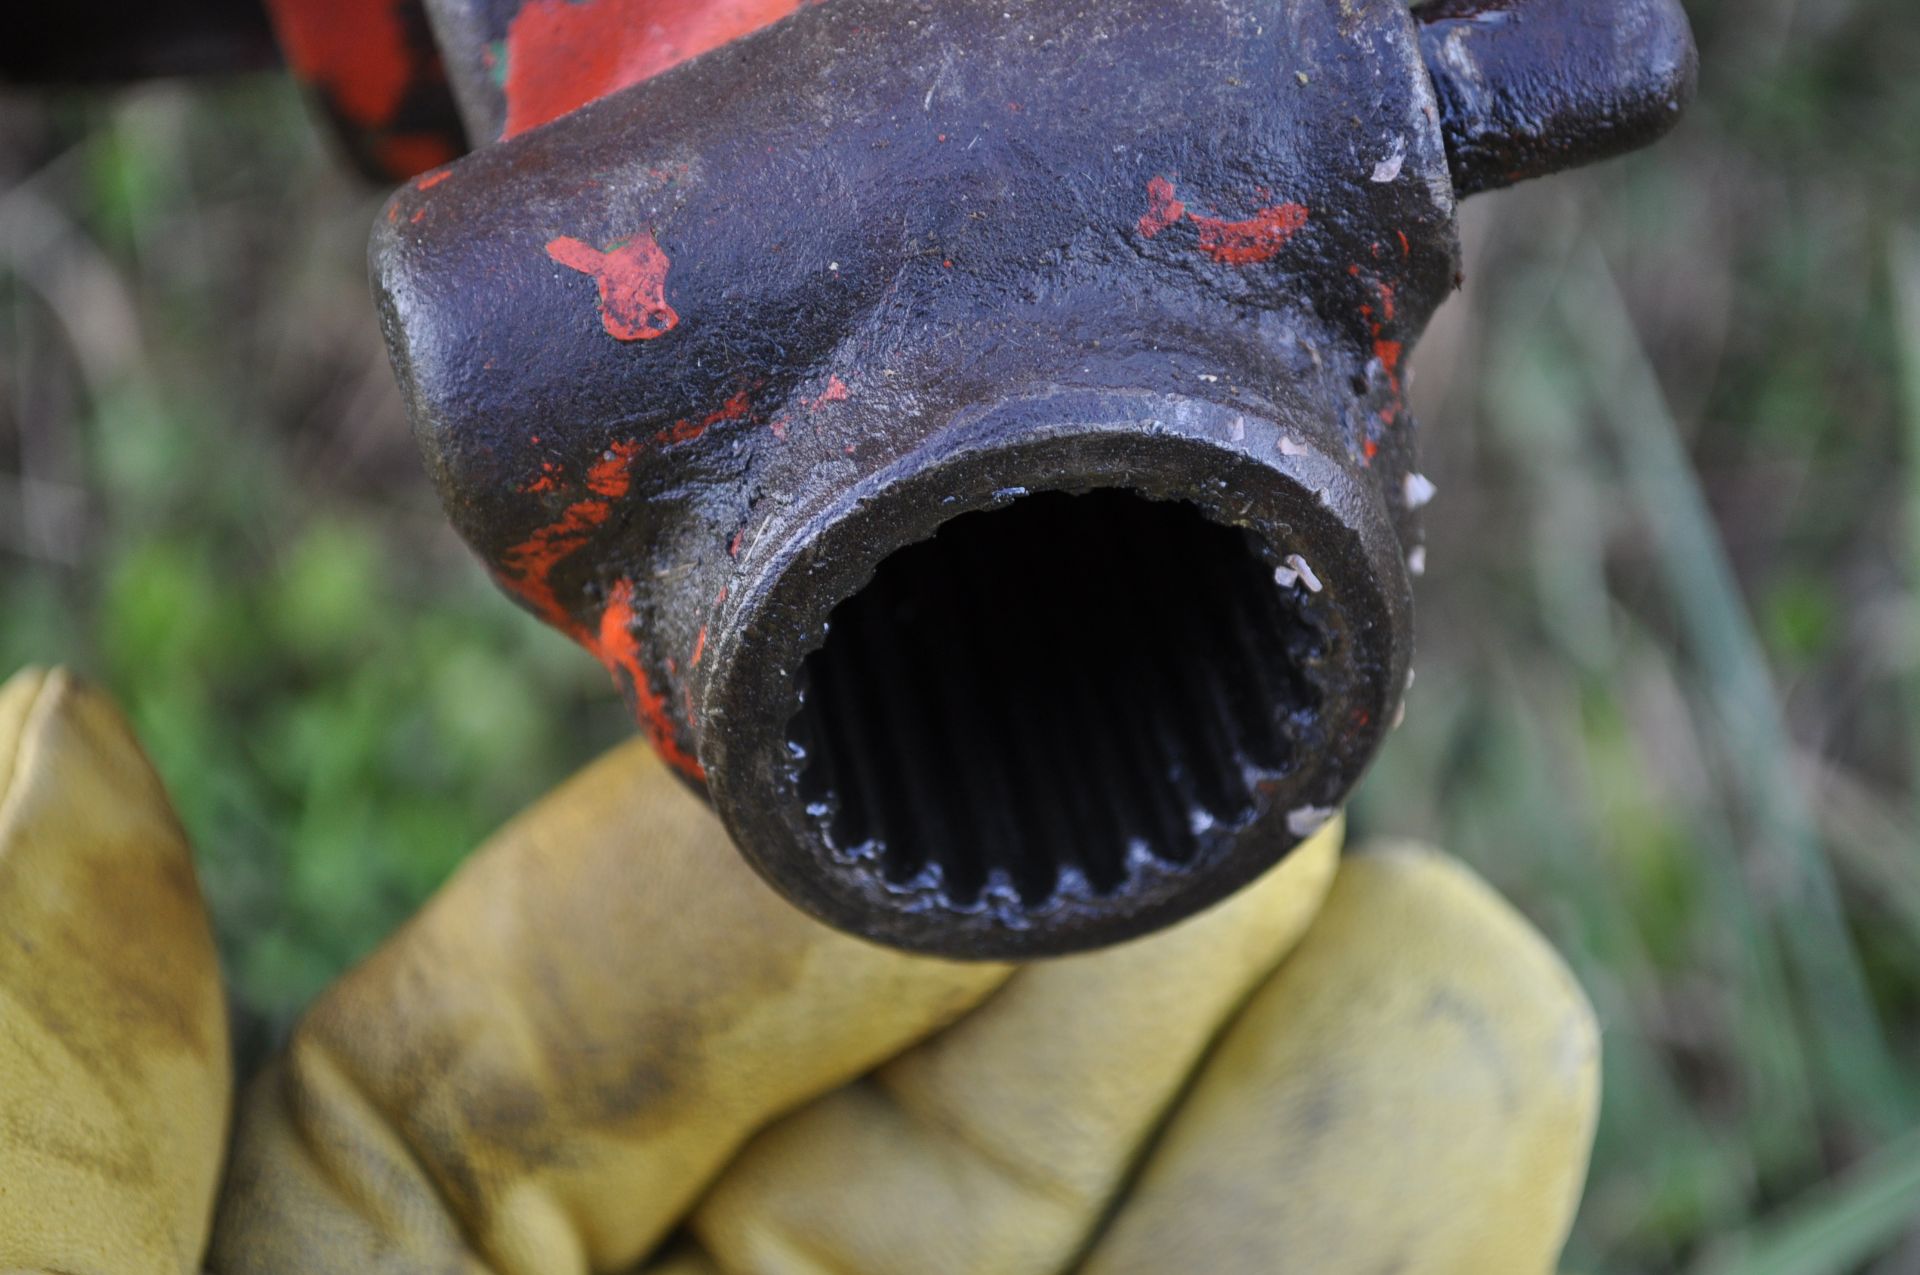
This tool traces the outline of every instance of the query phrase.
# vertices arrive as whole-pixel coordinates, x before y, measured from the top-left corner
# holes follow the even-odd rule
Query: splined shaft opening
[[[1210,521],[1196,506],[1109,489],[1083,494],[1043,493],[955,518],[930,539],[898,550],[883,561],[869,585],[833,610],[824,644],[807,658],[801,676],[801,706],[788,729],[809,814],[834,853],[899,887],[931,891],[963,910],[991,894],[998,906],[1041,907],[1058,892],[1110,897],[1149,861],[1175,870],[1255,818],[1259,788],[1292,772],[1322,702],[1314,673],[1327,655],[1294,573],[1280,572],[1247,531]]]

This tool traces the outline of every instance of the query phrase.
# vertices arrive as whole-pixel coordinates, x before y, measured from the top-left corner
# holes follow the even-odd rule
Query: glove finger
[[[982,1009],[855,1085],[830,1095],[758,1137],[697,1209],[692,1228],[720,1265],[733,1272],[833,1271],[838,1275],[1042,1274],[1059,1270],[1083,1247],[1126,1171],[1216,1033],[1305,930],[1331,883],[1341,835],[1337,824],[1295,851],[1280,867],[1230,901],[1171,930],[1120,947],[1025,968]]]
[[[1429,852],[1397,848],[1348,858],[1313,929],[1227,1032],[1145,1166],[1137,1187],[1087,1265],[1088,1275],[1195,1270],[1223,1273],[1287,1270],[1312,1275],[1391,1270],[1408,1275],[1538,1275],[1550,1271],[1567,1234],[1585,1173],[1598,1104],[1599,1034],[1590,1006],[1557,955],[1515,911],[1458,863]]]
[[[227,1121],[231,1084],[227,1026],[215,952],[186,841],[158,779],[114,707],[65,673],[29,670],[0,686],[0,1268],[142,1275],[196,1270],[205,1241]]]
[[[507,826],[377,955],[329,990],[304,1018],[283,1058],[250,1089],[215,1236],[217,1272],[489,1272],[549,1275],[628,1268],[656,1244],[751,1133],[772,1118],[850,1080],[968,1009],[1007,977],[1005,967],[938,962],[878,948],[817,925],[780,900],[740,860],[714,816],[638,742],[611,753]]]
[[[721,1270],[706,1253],[692,1243],[674,1247],[673,1251],[647,1264],[640,1275],[723,1275]]]

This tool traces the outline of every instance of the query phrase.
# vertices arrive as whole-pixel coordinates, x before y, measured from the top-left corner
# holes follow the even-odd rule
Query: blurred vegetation
[[[1907,0],[1695,0],[1704,61],[1702,97],[1682,129],[1654,152],[1469,205],[1467,289],[1444,309],[1414,363],[1430,473],[1440,487],[1420,601],[1419,677],[1404,726],[1356,803],[1355,830],[1434,839],[1476,864],[1549,933],[1590,989],[1606,1025],[1607,1089],[1595,1165],[1568,1269],[1760,1275],[1920,1272],[1920,515],[1920,18]],[[322,983],[395,926],[493,825],[628,729],[598,666],[504,602],[447,529],[417,464],[364,293],[363,242],[379,201],[336,166],[291,88],[262,79],[0,103],[0,668],[64,660],[108,685],[130,711],[196,838],[237,1000],[263,1036],[279,1030]]]
[[[600,668],[504,601],[446,526],[412,448],[363,282],[366,234],[381,200],[335,165],[297,93],[276,77],[227,83],[147,86],[116,96],[8,102],[0,113],[0,669],[63,660],[105,684],[128,709],[195,838],[236,999],[270,1035],[330,978],[396,926],[481,837],[627,728]]]

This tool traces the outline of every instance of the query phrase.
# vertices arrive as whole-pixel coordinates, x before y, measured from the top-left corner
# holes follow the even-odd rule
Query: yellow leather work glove
[[[0,1270],[118,1275],[197,1271],[386,1275],[765,1272],[849,1275],[1058,1272],[1544,1273],[1553,1269],[1584,1175],[1597,1099],[1597,1031],[1585,999],[1543,940],[1462,867],[1433,853],[1394,847],[1339,860],[1336,826],[1231,901],[1166,932],[1115,949],[1016,969],[911,958],[827,930],[783,904],[745,868],[712,816],[637,743],[613,751],[504,829],[385,947],[323,996],[243,1099],[216,1210],[231,1083],[217,973],[184,839],[134,741],[109,705],[62,674],[25,673],[0,690]]]

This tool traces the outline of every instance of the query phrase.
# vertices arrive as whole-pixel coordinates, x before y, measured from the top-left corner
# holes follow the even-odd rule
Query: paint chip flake
[[[1298,553],[1287,556],[1286,564],[1311,593],[1316,594],[1320,593],[1324,586],[1304,557]]]
[[[1396,136],[1390,154],[1375,164],[1371,176],[1371,181],[1377,184],[1392,183],[1401,174],[1406,154],[1404,137]]]
[[[1336,809],[1309,806],[1290,811],[1286,820],[1289,832],[1297,838],[1306,838],[1317,832],[1337,813]]]

